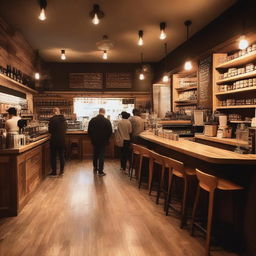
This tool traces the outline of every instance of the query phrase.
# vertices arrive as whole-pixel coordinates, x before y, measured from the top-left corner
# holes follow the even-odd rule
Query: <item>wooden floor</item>
[[[65,177],[55,178],[47,178],[39,188],[29,203],[22,211],[18,217],[0,219],[0,256],[109,256],[163,256],[198,256],[203,255],[203,244],[204,240],[197,237],[190,237],[189,231],[179,229],[179,221],[174,217],[164,215],[162,206],[154,203],[155,197],[149,197],[146,189],[139,190],[135,181],[130,182],[127,176],[119,171],[118,161],[107,161],[105,167],[106,177],[93,176],[91,163],[87,161],[73,161],[67,163]],[[213,251],[212,256],[230,256],[236,255],[222,251]]]

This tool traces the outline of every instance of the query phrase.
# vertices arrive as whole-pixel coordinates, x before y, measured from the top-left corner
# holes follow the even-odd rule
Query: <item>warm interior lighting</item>
[[[249,42],[248,41],[245,37],[246,36],[242,36],[240,39],[239,44],[239,49],[243,50],[247,48],[249,46]]]
[[[102,58],[106,60],[108,57],[107,51],[105,49],[102,56]]]
[[[65,50],[61,50],[61,59],[64,60],[66,59]]]
[[[41,0],[39,1],[40,9],[41,9],[40,13],[38,17],[38,19],[42,21],[46,20],[46,16],[45,11],[47,5],[47,1],[45,0]]]
[[[192,62],[190,61],[186,61],[184,65],[184,69],[187,71],[190,71],[191,70],[193,66],[192,67]]]
[[[92,22],[94,25],[98,25],[100,22],[100,18],[101,20],[104,16],[104,15],[103,11],[100,10],[100,6],[98,4],[94,4],[93,6],[93,10],[90,13],[90,17],[92,18]]]
[[[166,24],[165,22],[161,22],[160,25],[160,37],[158,37],[162,40],[166,39],[166,37],[167,37],[165,32]]]
[[[169,76],[166,74],[165,73],[162,79],[163,82],[166,83],[169,81]]]
[[[36,80],[39,80],[40,78],[40,73],[36,72],[34,77],[35,77]]]
[[[144,74],[142,73],[139,74],[139,79],[142,80],[146,79],[145,78]]]
[[[138,45],[141,46],[144,44],[143,39],[143,32],[141,29],[138,33],[139,36]]]

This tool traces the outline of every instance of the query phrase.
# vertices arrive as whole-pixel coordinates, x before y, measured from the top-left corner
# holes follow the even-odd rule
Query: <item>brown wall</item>
[[[185,62],[186,58],[196,58],[214,48],[218,45],[234,37],[237,37],[242,32],[242,28],[243,20],[245,20],[245,33],[249,32],[256,31],[256,20],[255,16],[256,10],[256,0],[241,0],[225,12],[204,28],[189,39],[189,40],[178,47],[167,56],[167,66],[169,71],[173,70],[181,65]],[[154,82],[159,81],[164,71],[164,59],[155,64]],[[245,9],[244,8],[244,4],[247,2]]]
[[[134,91],[146,92],[150,91],[151,86],[153,77],[153,72],[148,73],[145,80],[141,81],[138,78],[138,68],[141,66],[138,64],[130,63],[45,63],[45,68],[48,72],[50,76],[51,80],[48,84],[42,85],[44,89],[48,89],[52,91],[70,91],[68,90],[77,91],[81,91],[81,89],[69,89],[69,73],[83,73],[98,72],[102,73],[113,72],[131,72],[133,75],[133,79],[132,88],[122,89],[107,89],[105,85],[105,79],[103,79],[103,89],[93,91]],[[84,90],[85,91],[91,91],[93,90]]]

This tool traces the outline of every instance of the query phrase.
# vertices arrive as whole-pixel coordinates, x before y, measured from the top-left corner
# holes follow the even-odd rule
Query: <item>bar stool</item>
[[[128,174],[130,178],[130,181],[133,177],[133,171],[136,167],[137,161],[135,161],[139,159],[140,151],[140,146],[136,144],[131,144],[131,157],[129,165]]]
[[[183,163],[182,163],[170,158],[169,158],[165,160],[169,168],[168,190],[167,196],[165,204],[165,208],[166,216],[168,215],[169,209],[170,208],[171,208],[180,214],[181,216],[180,228],[182,228],[186,225],[187,219],[188,196],[189,188],[189,182],[196,174],[195,169],[187,167],[184,167]],[[180,211],[175,207],[171,204],[172,190],[172,186],[174,178],[179,178],[183,180],[183,193],[181,205],[181,209]]]
[[[199,181],[199,182],[194,203],[193,211],[192,216],[191,231],[191,235],[195,234],[194,233],[194,227],[196,226],[200,228],[201,230],[205,231],[200,225],[195,223],[196,212],[199,200],[200,194],[201,189],[208,192],[209,193],[208,214],[206,233],[205,254],[207,256],[211,255],[210,254],[210,243],[212,227],[213,208],[214,204],[214,200],[215,190],[217,189],[225,191],[236,191],[241,190],[244,188],[230,181],[213,176],[205,173],[197,169],[196,170],[196,175]]]

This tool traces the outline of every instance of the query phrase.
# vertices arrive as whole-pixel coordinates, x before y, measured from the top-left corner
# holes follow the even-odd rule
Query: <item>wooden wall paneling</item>
[[[41,178],[43,179],[49,174],[51,170],[50,155],[50,144],[51,143],[47,142],[46,143],[42,145],[42,169]]]

